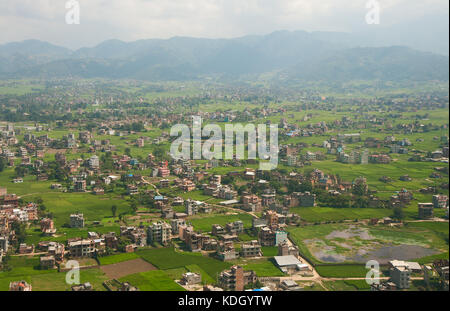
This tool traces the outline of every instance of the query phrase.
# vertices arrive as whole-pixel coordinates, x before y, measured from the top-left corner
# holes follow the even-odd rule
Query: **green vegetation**
[[[125,277],[119,279],[119,281],[124,282],[128,282],[132,285],[138,287],[142,291],[184,291],[184,288],[179,285],[172,280],[164,271],[154,270],[155,271],[150,271],[129,275]]]
[[[99,257],[98,259],[101,265],[106,265],[118,263],[134,259],[139,258],[139,256],[135,253],[120,253],[122,254],[118,254],[109,256]]]
[[[216,279],[217,274],[230,267],[231,264],[208,257],[203,256],[197,253],[189,253],[177,251],[173,248],[160,248],[158,249],[152,249],[138,250],[136,254],[153,265],[162,270],[185,267],[192,265],[196,265],[208,274],[212,279]]]

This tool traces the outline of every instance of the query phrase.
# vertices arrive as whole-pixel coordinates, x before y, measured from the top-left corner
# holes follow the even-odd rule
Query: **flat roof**
[[[296,257],[292,255],[287,255],[289,256],[275,256],[274,258],[278,266],[282,267],[285,266],[298,265],[302,264]]]

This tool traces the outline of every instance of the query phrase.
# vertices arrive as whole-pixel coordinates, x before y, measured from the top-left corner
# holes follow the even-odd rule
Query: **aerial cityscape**
[[[448,1],[430,1],[430,9],[445,7],[446,35],[440,29],[423,37],[419,31],[406,38],[395,24],[381,30],[393,36],[380,36],[372,45],[361,32],[312,30],[278,29],[239,33],[194,33],[190,36],[170,24],[161,37],[149,32],[137,38],[112,29],[110,37],[101,31],[94,45],[90,34],[74,36],[71,44],[64,42],[62,33],[42,31],[42,36],[28,29],[33,23],[18,27],[17,34],[0,35],[0,291],[173,291],[177,292],[396,291],[449,291],[449,112]],[[41,24],[53,22],[52,14],[59,14],[60,27],[97,27],[84,1],[65,1],[54,10],[32,7]],[[13,23],[25,1],[0,5],[6,11],[3,25]],[[366,1],[361,1],[361,23],[365,23]],[[311,12],[320,18],[321,10]],[[418,12],[419,4],[409,10]]]

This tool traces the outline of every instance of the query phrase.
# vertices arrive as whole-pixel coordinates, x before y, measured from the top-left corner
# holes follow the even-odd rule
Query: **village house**
[[[243,291],[246,285],[256,283],[257,277],[254,271],[244,271],[243,267],[237,266],[233,266],[230,270],[224,271],[220,274],[218,279],[219,286],[227,290],[238,291]]]

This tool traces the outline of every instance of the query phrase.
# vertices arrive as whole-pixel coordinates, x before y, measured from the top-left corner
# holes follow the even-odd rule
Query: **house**
[[[219,275],[219,286],[225,289],[235,291],[243,291],[246,285],[255,283],[257,279],[256,275],[254,271],[244,271],[243,267],[237,266],[233,266],[230,270],[224,271]]]
[[[48,256],[44,256],[40,257],[40,265],[41,269],[52,269],[54,268],[56,263],[55,258],[55,257],[50,255]]]
[[[261,246],[258,241],[254,240],[255,241],[252,241],[242,244],[240,252],[241,257],[258,257],[262,256],[261,247]]]
[[[148,227],[147,231],[148,243],[151,244],[158,243],[164,245],[166,245],[170,242],[171,238],[172,227],[168,223],[161,221],[154,223]]]
[[[418,214],[420,219],[426,219],[433,218],[434,214],[434,207],[433,203],[418,203]]]
[[[247,211],[253,211],[251,212],[260,211],[262,207],[261,200],[258,196],[254,195],[247,195],[242,197],[243,209]]]
[[[9,287],[9,291],[32,291],[32,286],[25,281],[18,281],[16,282],[11,282]]]
[[[79,214],[71,214],[70,217],[70,227],[73,228],[84,228],[84,226],[85,222],[84,217],[82,213],[77,213]]]
[[[187,272],[182,275],[181,284],[186,285],[192,285],[201,283],[201,275],[197,273]]]
[[[433,195],[432,200],[434,208],[445,208],[449,206],[449,201],[448,196],[444,195]]]
[[[104,243],[100,240],[86,239],[76,239],[68,241],[68,249],[71,257],[73,258],[90,257],[94,257],[96,253],[102,251],[104,247]]]

